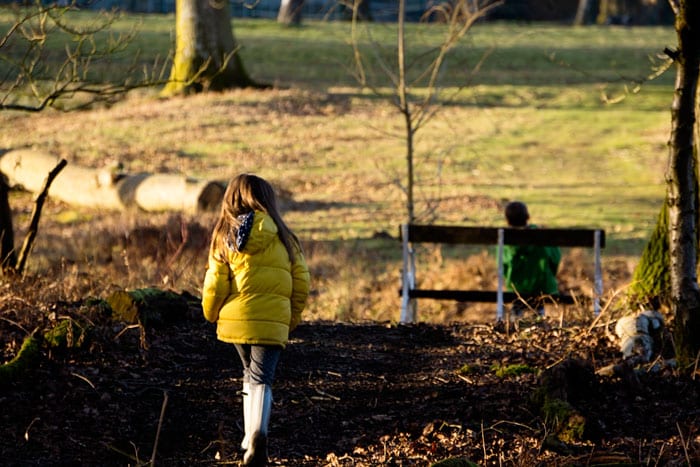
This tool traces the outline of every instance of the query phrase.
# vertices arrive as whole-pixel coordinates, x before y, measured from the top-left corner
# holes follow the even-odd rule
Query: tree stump
[[[188,303],[186,299],[172,291],[165,291],[155,288],[145,288],[128,291],[115,291],[105,299],[112,311],[112,319],[129,324],[139,324],[153,326],[176,321],[185,317],[188,310]]]

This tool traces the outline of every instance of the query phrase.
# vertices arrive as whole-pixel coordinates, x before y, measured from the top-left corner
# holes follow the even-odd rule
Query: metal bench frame
[[[497,302],[497,320],[503,320],[504,301],[511,302],[519,298],[530,298],[510,292],[504,292],[503,261],[503,253],[504,245],[529,245],[594,248],[594,272],[593,303],[594,315],[598,315],[600,311],[600,299],[603,291],[601,257],[601,250],[605,245],[605,231],[598,229],[584,229],[544,228],[530,229],[407,224],[403,224],[399,230],[402,243],[403,259],[401,297],[401,323],[415,323],[417,316],[417,298],[446,299],[461,301]],[[416,288],[415,243],[472,244],[497,245],[498,290],[494,291],[472,290],[437,290]],[[561,295],[552,299],[562,303],[574,303],[573,296]]]

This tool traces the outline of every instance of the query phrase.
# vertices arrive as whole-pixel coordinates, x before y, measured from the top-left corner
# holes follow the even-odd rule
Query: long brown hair
[[[283,220],[278,210],[276,196],[272,185],[256,175],[244,173],[231,178],[223,197],[220,214],[213,231],[210,249],[212,254],[221,260],[225,260],[229,249],[226,242],[230,235],[234,236],[240,226],[241,222],[238,217],[254,211],[261,211],[269,215],[277,226],[279,238],[287,250],[290,261],[294,263],[296,250],[301,250],[300,241],[288,227]]]

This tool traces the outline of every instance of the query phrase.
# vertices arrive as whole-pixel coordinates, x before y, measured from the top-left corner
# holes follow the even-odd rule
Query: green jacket
[[[202,290],[202,304],[204,316],[208,321],[217,323],[217,337],[224,342],[243,344],[272,345],[286,345],[289,333],[300,321],[309,291],[310,283],[309,272],[303,256],[298,250],[294,265],[290,262],[287,251],[278,236],[278,229],[271,217],[261,212],[255,212],[250,232],[241,251],[230,250],[227,261],[223,262],[210,255]]]
[[[561,256],[560,247],[549,247],[526,245],[505,245],[503,253],[504,279],[506,290],[526,294],[531,293],[558,294],[558,285],[556,276]],[[534,224],[527,228],[537,228]]]

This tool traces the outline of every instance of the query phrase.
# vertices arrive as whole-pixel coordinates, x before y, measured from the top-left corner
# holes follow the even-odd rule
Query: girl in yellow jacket
[[[235,345],[243,366],[243,408],[245,435],[240,447],[245,450],[243,465],[267,465],[267,431],[272,403],[272,384],[279,357],[288,340],[289,333],[300,321],[309,291],[309,274],[299,241],[282,219],[278,211],[274,190],[268,182],[252,174],[240,174],[230,181],[222,202],[221,212],[212,235],[208,264],[202,291],[202,305],[205,318],[210,322],[217,322],[217,339]]]

